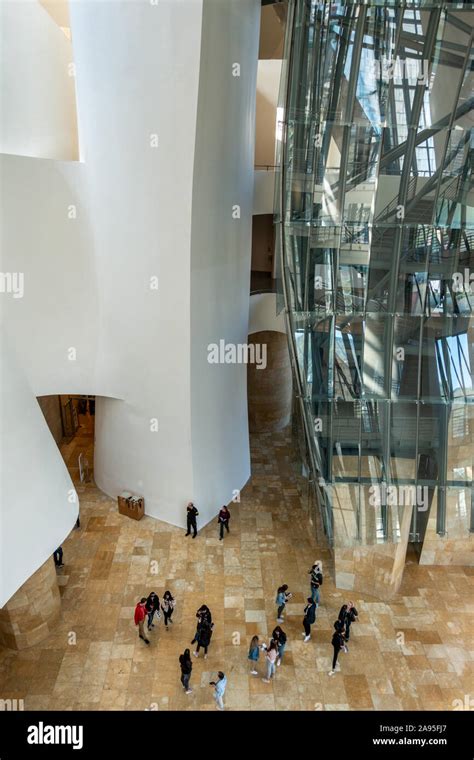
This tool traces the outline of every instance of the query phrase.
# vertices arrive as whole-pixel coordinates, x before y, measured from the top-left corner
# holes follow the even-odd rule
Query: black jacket
[[[198,619],[198,627],[203,622],[207,622],[210,627],[212,624],[212,617],[211,613],[209,609],[207,609],[203,611],[202,612],[201,609],[197,611],[196,616]]]
[[[192,670],[192,663],[191,659],[185,659],[184,654],[179,656],[179,660],[182,674],[190,674]]]
[[[331,644],[339,650],[344,646],[344,639],[341,633],[340,633],[336,631],[333,635]]]
[[[191,507],[193,508],[187,509],[187,521],[190,522],[196,522],[196,517],[199,513],[195,506]]]
[[[283,631],[279,632],[276,632],[276,628],[272,634],[272,639],[276,641],[277,645],[283,645],[285,644],[287,640],[287,636]]]
[[[304,610],[305,616],[305,620],[310,624],[314,624],[316,617],[316,604],[314,603],[308,603]]]
[[[209,646],[212,634],[211,628],[208,624],[204,622],[198,626],[198,635],[197,640],[200,645],[205,647]]]
[[[160,605],[160,600],[157,594],[155,597],[151,598],[151,595],[148,596],[145,606],[146,611],[149,612],[155,611],[159,611]]]

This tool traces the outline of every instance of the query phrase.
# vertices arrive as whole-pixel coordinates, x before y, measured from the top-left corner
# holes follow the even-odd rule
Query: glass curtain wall
[[[430,510],[436,510],[436,532],[446,534],[448,504],[470,530],[473,499],[474,306],[473,73],[473,11],[470,2],[376,0],[372,1],[290,0],[279,108],[278,175],[275,208],[279,250],[279,298],[286,311],[291,353],[317,499],[328,538],[338,546],[399,540],[403,492],[418,487],[424,503],[411,514],[411,540],[422,540]]]

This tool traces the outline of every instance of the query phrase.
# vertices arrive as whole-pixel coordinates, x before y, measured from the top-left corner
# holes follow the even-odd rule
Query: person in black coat
[[[349,642],[350,636],[350,628],[351,624],[357,620],[358,616],[358,612],[353,603],[354,602],[349,602],[346,606],[345,619],[345,640]]]
[[[316,617],[316,601],[311,597],[307,597],[307,604],[304,610],[304,615],[303,624],[305,635],[304,642],[308,642],[311,637],[311,625],[315,623]]]
[[[192,502],[189,502],[187,506],[187,531],[186,536],[190,535],[191,531],[193,531],[193,538],[195,538],[197,534],[197,526],[196,517],[200,514]]]
[[[207,659],[208,649],[211,640],[212,634],[211,627],[205,619],[198,625],[197,638],[197,647],[194,656],[198,657],[200,648],[203,647],[204,649],[204,659]]]
[[[332,676],[336,671],[337,661],[339,652],[345,645],[344,641],[344,637],[342,633],[336,629],[332,637],[333,655],[332,668],[328,675]]]
[[[158,618],[162,617],[161,616],[160,609],[160,600],[158,596],[155,592],[151,592],[148,597],[145,604],[145,608],[148,615],[148,630],[149,632],[154,625],[153,620],[156,612]]]
[[[190,679],[192,670],[192,663],[190,655],[190,650],[186,649],[182,655],[180,655],[179,660],[181,671],[181,682],[186,694],[190,694],[192,691],[189,686]]]
[[[206,621],[211,629],[211,631],[213,626],[212,621],[212,615],[210,610],[207,606],[203,604],[196,612],[197,623],[196,632],[190,644],[194,644],[198,639],[198,635],[199,627],[202,622]]]

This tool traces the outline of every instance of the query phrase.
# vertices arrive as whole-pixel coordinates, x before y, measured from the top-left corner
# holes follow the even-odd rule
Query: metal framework
[[[401,507],[383,495],[375,511],[369,503],[375,486],[384,495],[387,487],[426,487],[430,506],[412,510],[411,540],[422,540],[429,514],[436,510],[436,530],[442,535],[460,525],[473,528],[474,334],[470,272],[474,291],[473,128],[473,13],[470,3],[435,0],[290,0],[280,101],[282,117],[275,214],[280,250],[280,295],[286,311],[289,344],[306,445],[308,468],[329,540],[341,545],[399,540]]]

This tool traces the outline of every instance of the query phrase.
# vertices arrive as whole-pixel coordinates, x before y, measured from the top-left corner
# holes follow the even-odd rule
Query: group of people
[[[338,656],[341,651],[348,652],[347,642],[350,640],[350,628],[352,623],[357,621],[358,617],[358,612],[351,600],[348,604],[343,604],[340,610],[338,618],[334,623],[334,633],[332,638],[333,656],[332,667],[328,675],[332,676],[340,667],[338,660]]]
[[[328,674],[332,676],[341,668],[337,662],[340,651],[348,652],[347,642],[349,641],[351,624],[358,619],[358,613],[352,601],[342,605],[337,619],[334,624],[334,633],[332,637],[333,655],[332,667]],[[310,595],[304,608],[303,627],[304,643],[308,642],[311,637],[311,627],[316,621],[316,614],[320,601],[321,587],[323,583],[322,565],[320,561],[316,561],[308,572],[310,576]],[[278,637],[275,637],[275,633],[280,631],[284,638],[284,642],[286,646],[286,636],[279,626],[274,630],[269,646],[263,645],[259,646],[258,637],[254,636],[251,642],[248,657],[254,664],[251,673],[257,675],[255,664],[258,660],[260,648],[265,649],[267,664],[267,673],[264,681],[269,682],[275,671],[275,661],[277,666],[281,663],[282,654]],[[275,602],[277,606],[277,622],[281,624],[284,620],[283,614],[287,603],[292,596],[287,584],[283,584],[277,590]]]
[[[192,502],[189,502],[187,506],[187,531],[185,535],[188,536],[192,534],[193,540],[197,535],[197,517],[199,513],[197,509]],[[217,522],[219,526],[219,540],[223,540],[224,536],[224,528],[229,534],[229,523],[231,515],[228,508],[225,504],[219,511]]]
[[[195,657],[198,657],[200,648],[203,647],[204,651],[204,659],[207,659],[208,649],[211,640],[214,624],[212,621],[212,614],[207,605],[202,604],[196,613],[197,623],[195,633],[191,645],[197,643],[196,649],[193,653]],[[181,683],[186,694],[192,693],[190,686],[190,680],[193,666],[192,662],[190,649],[186,648],[183,654],[179,655],[179,661],[181,672]],[[217,675],[217,681],[212,681],[208,684],[214,688],[214,695],[217,709],[224,710],[224,704],[223,699],[227,684],[227,678],[223,672],[219,671]]]
[[[277,625],[274,629],[268,644],[255,635],[251,639],[248,656],[251,666],[250,674],[255,676],[259,674],[257,668],[261,652],[265,654],[265,670],[262,680],[266,683],[270,683],[282,661],[288,638],[280,625],[284,620],[285,607],[292,595],[287,584],[282,584],[277,590],[275,602],[277,606]],[[150,642],[145,633],[144,625],[146,618],[148,631],[153,630],[155,615],[158,621],[163,613],[166,630],[173,622],[172,617],[176,602],[170,591],[166,591],[161,602],[157,594],[152,592],[137,603],[135,610],[135,623],[138,627],[139,636],[148,646]],[[340,667],[337,661],[340,650],[348,652],[347,642],[350,638],[350,630],[352,623],[358,619],[358,613],[352,601],[342,605],[337,619],[334,624],[334,632],[332,638],[333,654],[332,667],[328,675],[332,676]],[[322,562],[316,561],[308,572],[310,579],[310,592],[304,608],[303,629],[304,643],[311,639],[311,627],[316,621],[317,609],[320,603],[323,581]],[[196,612],[197,623],[191,645],[196,645],[192,653],[197,659],[202,648],[204,651],[204,659],[207,659],[214,627],[211,610],[203,603]],[[181,683],[186,694],[192,694],[190,683],[193,666],[190,649],[186,648],[179,658],[181,674]],[[223,672],[219,671],[216,680],[209,683],[213,687],[217,710],[224,710],[223,699],[227,684],[227,678]],[[187,506],[187,536],[197,537],[197,517],[199,513],[193,503],[189,502]],[[230,512],[225,505],[219,512],[218,519],[220,540],[223,540],[225,530],[229,531]]]
[[[175,606],[175,599],[168,589],[164,594],[161,603],[158,595],[153,591],[146,597],[142,597],[135,607],[134,618],[135,625],[138,626],[139,638],[143,640],[147,646],[151,643],[145,634],[145,621],[147,618],[147,629],[149,633],[155,626],[154,622],[155,616],[157,620],[161,620],[161,612],[163,612],[165,629],[169,631],[169,624],[173,623],[172,617]]]

